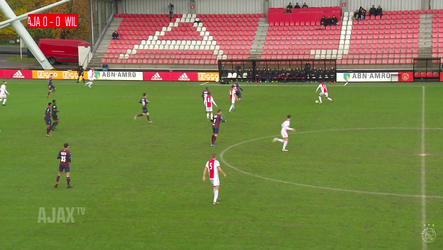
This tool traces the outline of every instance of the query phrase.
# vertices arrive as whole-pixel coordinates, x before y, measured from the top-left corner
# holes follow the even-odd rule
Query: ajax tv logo
[[[431,242],[435,241],[436,237],[436,233],[435,230],[430,226],[432,226],[433,228],[434,224],[425,224],[422,233],[422,237],[423,241],[427,243],[431,243]]]

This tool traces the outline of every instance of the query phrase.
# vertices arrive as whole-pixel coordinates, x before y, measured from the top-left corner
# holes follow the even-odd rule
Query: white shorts
[[[281,133],[282,137],[284,138],[288,138],[288,134],[286,130],[282,130]]]
[[[0,99],[2,99],[6,98],[6,94],[0,94]]]
[[[232,104],[235,104],[235,100],[236,102],[235,98],[231,100]]]
[[[206,107],[206,112],[212,112],[213,110],[213,108],[211,107]]]
[[[322,92],[318,95],[323,96],[324,94],[327,99],[328,95],[328,92]]]
[[[221,185],[220,184],[219,178],[210,178],[210,180],[214,187]]]

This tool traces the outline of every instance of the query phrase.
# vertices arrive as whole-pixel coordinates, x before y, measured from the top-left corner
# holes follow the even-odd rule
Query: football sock
[[[284,143],[284,140],[282,139],[277,139],[277,141]]]
[[[52,128],[55,128],[58,124],[58,122],[57,122],[53,124]]]
[[[150,121],[150,118],[148,114],[147,116],[147,120]]]
[[[330,101],[332,101],[332,98],[328,97],[326,98]]]
[[[136,116],[139,117],[143,116],[143,114],[139,114],[139,115]]]
[[[209,119],[209,113],[207,113],[207,119]]]
[[[213,135],[212,134],[211,144],[214,144],[215,138],[214,140],[215,136]]]
[[[47,134],[50,134],[51,128],[52,127],[48,127],[47,130]]]
[[[231,105],[229,111],[231,111],[234,107],[235,106]]]
[[[288,143],[288,141],[284,141],[283,145],[283,149],[286,149],[286,147]]]
[[[60,183],[59,182],[60,176],[58,175],[56,179],[56,184]]]
[[[48,97],[50,95],[51,91],[49,91],[47,95]]]
[[[213,200],[214,203],[217,202],[218,196],[218,190],[215,190],[214,193],[214,202]]]
[[[67,185],[70,186],[70,177],[67,177]]]
[[[322,103],[322,100],[320,96],[319,97],[319,102]]]
[[[3,105],[6,103],[7,99],[3,99]]]
[[[212,121],[213,117],[213,114],[212,113],[210,115]]]

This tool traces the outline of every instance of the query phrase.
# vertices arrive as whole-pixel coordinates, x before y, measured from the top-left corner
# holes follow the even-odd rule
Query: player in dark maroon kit
[[[71,154],[69,150],[69,144],[67,143],[64,144],[64,149],[60,150],[60,151],[58,154],[57,159],[60,159],[60,162],[58,174],[56,180],[56,185],[53,187],[58,187],[60,176],[64,169],[67,179],[67,188],[72,188],[74,187],[70,186],[70,170],[69,163],[71,163]]]
[[[53,136],[50,134],[51,128],[52,130],[51,113],[51,109],[52,103],[48,103],[48,107],[46,108],[45,113],[44,119],[47,126],[47,130],[46,137],[48,137]]]
[[[213,129],[213,133],[212,137],[211,146],[216,146],[215,143],[216,140],[218,135],[220,122],[226,122],[224,121],[221,115],[222,111],[219,109],[217,113],[213,118],[213,123],[212,127]]]
[[[151,119],[150,121],[149,113],[147,109],[147,105],[149,102],[147,98],[147,94],[145,93],[143,93],[143,98],[138,102],[141,103],[143,105],[142,108],[142,113],[140,114],[135,116],[134,119],[135,120],[139,117],[146,115],[147,119],[149,123],[152,123]]]
[[[234,84],[234,85],[236,89],[236,94],[240,102],[242,103],[242,95],[240,91],[240,90],[243,91],[243,90],[240,86],[238,82],[236,81]]]

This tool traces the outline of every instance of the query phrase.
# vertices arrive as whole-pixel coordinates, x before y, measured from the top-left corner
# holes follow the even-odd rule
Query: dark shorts
[[[55,89],[55,86],[53,85],[49,85],[48,88],[49,90],[54,89]]]
[[[241,92],[239,90],[238,92],[237,90],[236,95],[240,97],[241,96]]]
[[[50,125],[52,123],[51,120],[52,119],[45,119],[45,123],[48,125]]]
[[[146,107],[143,107],[142,109],[142,113],[148,113],[148,111]]]
[[[56,114],[55,116],[53,115],[52,115],[52,119],[55,120],[59,120],[59,118]]]
[[[218,134],[219,132],[219,128],[213,128],[213,132],[214,134]]]
[[[70,167],[61,167],[60,165],[59,170],[59,172],[61,172],[65,171],[66,173],[69,172],[70,172]]]

